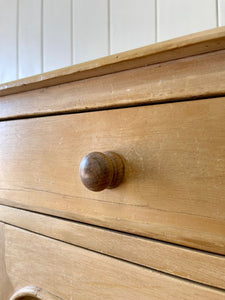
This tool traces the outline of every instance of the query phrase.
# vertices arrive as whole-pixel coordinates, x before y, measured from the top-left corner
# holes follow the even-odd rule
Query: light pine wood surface
[[[156,44],[55,71],[0,85],[0,292],[0,300],[111,299],[204,299],[216,300],[225,299],[225,143],[225,27],[223,27]],[[110,170],[106,186],[112,187],[117,172],[114,161],[108,158],[101,165],[101,173],[96,172],[101,162],[91,161],[91,168],[79,175],[80,162],[87,153],[113,151],[121,156],[125,167],[125,178],[118,187],[97,192],[90,191],[81,182],[91,182],[87,186],[93,190],[101,190],[106,178],[106,171]],[[95,178],[104,178],[102,184]],[[94,181],[88,177],[94,173]]]
[[[28,285],[39,287],[43,290],[65,300],[86,299],[143,299],[189,299],[215,299],[220,300],[224,299],[225,295],[223,291],[172,277],[168,275],[122,261],[84,249],[54,240],[6,225],[3,232],[5,244],[0,246],[5,248],[4,259],[5,268],[8,275],[9,283],[13,289],[12,294]],[[8,289],[6,284],[3,289]]]
[[[77,80],[85,79],[93,77],[136,68],[186,57],[210,52],[225,49],[225,27],[221,27],[192,34],[182,37],[132,50],[112,55],[91,61],[53,71],[38,75],[6,83],[0,85],[0,95],[6,95],[31,90],[60,84]]]
[[[14,290],[7,273],[5,263],[5,238],[4,232],[5,226],[4,224],[0,222],[0,300],[9,300],[11,295],[12,295]]]
[[[133,106],[143,104],[165,102],[179,100],[213,97],[225,95],[225,50],[221,50],[206,54],[189,57],[164,63],[160,63],[148,66],[102,76],[97,76],[92,78],[59,85],[11,95],[3,96],[0,99],[0,120],[32,116],[36,116],[70,112],[75,112],[95,110],[106,108]]]
[[[75,245],[121,259],[128,261],[154,269],[198,282],[220,288],[225,290],[225,257],[220,255],[208,253],[174,245],[150,239],[143,238],[97,227],[83,224],[72,221],[62,219],[0,205],[0,221],[43,235]]]
[[[225,131],[225,98],[212,99],[174,103],[70,115],[0,122],[0,163],[1,167],[0,180],[0,203],[36,211],[145,236],[222,254],[225,254],[225,204],[224,200],[225,186],[225,153],[224,149]],[[83,186],[79,176],[79,165],[83,156],[93,151],[115,151],[125,159],[125,181],[117,188],[96,193],[88,190]]]

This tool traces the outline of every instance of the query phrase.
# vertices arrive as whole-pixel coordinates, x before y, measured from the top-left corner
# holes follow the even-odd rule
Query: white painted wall
[[[6,82],[82,62],[119,52],[124,51],[191,33],[225,25],[225,0],[0,0],[0,83]]]

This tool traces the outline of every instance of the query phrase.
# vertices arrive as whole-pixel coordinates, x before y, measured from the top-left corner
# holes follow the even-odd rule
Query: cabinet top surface
[[[47,87],[80,80],[99,76],[137,68],[179,59],[192,56],[225,49],[225,27],[222,27],[213,29],[162,42],[132,50],[112,55],[98,59],[60,69],[26,78],[6,83],[0,85],[0,96],[8,95]]]

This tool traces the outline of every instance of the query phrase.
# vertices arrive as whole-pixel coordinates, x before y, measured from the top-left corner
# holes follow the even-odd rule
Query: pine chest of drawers
[[[0,86],[0,251],[1,263],[0,300],[62,299],[225,299],[225,94],[225,28],[220,28],[157,44],[10,83]]]

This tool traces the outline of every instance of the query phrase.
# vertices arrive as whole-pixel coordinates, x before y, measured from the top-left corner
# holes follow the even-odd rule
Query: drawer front
[[[1,290],[8,288],[4,300],[9,300],[11,296],[13,300],[17,300],[16,295],[24,293],[31,294],[36,291],[40,298],[30,298],[34,300],[39,299],[47,300],[60,299],[68,300],[71,299],[125,299],[134,300],[139,299],[143,300],[152,299],[214,299],[221,300],[225,298],[225,293],[208,287],[172,277],[168,275],[122,261],[100,254],[38,235],[7,225],[5,225],[2,231],[4,238],[4,246],[1,242],[0,248],[5,247],[4,257],[3,257],[5,272],[4,277],[7,273],[7,282]],[[23,288],[28,285],[37,288]]]
[[[198,251],[185,247],[164,242],[141,237],[91,225],[84,224],[77,222],[56,217],[41,214],[7,206],[0,205],[0,221],[15,226],[64,242],[127,261],[179,277],[197,282],[225,290],[225,256],[202,251]]]
[[[156,105],[104,111],[2,122],[0,124],[0,203],[54,215],[158,239],[224,254],[225,248],[225,98]],[[93,192],[84,187],[79,176],[79,166],[83,156],[93,151],[115,151],[123,157],[125,162],[125,178],[123,183],[115,189],[106,189],[100,192]]]

